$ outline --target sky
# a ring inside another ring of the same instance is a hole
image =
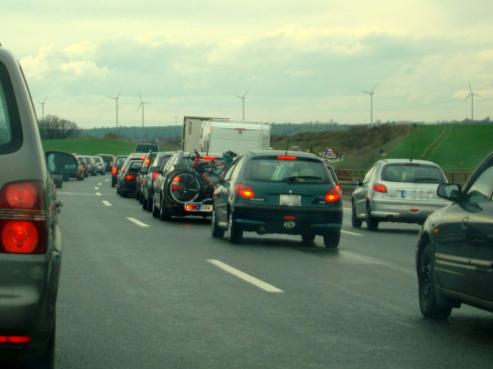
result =
[[[53,114],[75,121],[84,128],[115,126],[115,101],[106,97],[120,94],[119,119],[121,125],[140,125],[139,93],[148,103],[145,107],[145,125],[166,125],[181,121],[184,115],[215,116],[241,120],[241,100],[234,96],[248,92],[246,99],[246,120],[283,122],[334,121],[344,123],[367,123],[370,118],[370,100],[362,91],[375,88],[374,103],[374,121],[413,121],[462,120],[470,115],[470,103],[465,101],[470,83],[479,97],[475,99],[475,118],[493,117],[493,3],[489,0],[433,0],[350,0],[344,1],[322,0],[255,0],[243,1],[227,0],[181,1],[157,0],[122,1],[102,0],[3,0],[0,21],[0,43],[18,58],[25,72],[34,100],[41,101],[46,97],[45,114]],[[36,108],[41,116],[40,104],[35,102]]]

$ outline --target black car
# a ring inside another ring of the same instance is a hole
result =
[[[218,155],[206,155],[202,156],[198,153],[192,153],[177,151],[169,160],[162,172],[154,182],[154,191],[152,203],[152,213],[154,217],[158,217],[162,220],[168,220],[173,216],[185,216],[190,215],[209,216],[212,214],[213,206],[212,194],[214,185],[218,182],[220,173],[224,167],[224,163]]]
[[[168,161],[172,156],[175,152],[158,152],[146,175],[142,177],[140,185],[141,189],[142,209],[150,211],[152,210],[152,200],[154,192],[154,182],[162,172],[165,166]]]
[[[151,151],[145,156],[143,164],[137,176],[136,189],[136,200],[142,203],[142,183],[146,178],[148,174],[149,170],[149,169],[155,158],[157,153]]]
[[[105,165],[105,171],[108,172],[106,173],[111,172],[114,162],[115,158],[113,155],[109,154],[98,154],[98,156],[100,156],[102,158]]]
[[[422,314],[427,318],[445,319],[450,315],[452,308],[459,307],[461,303],[475,306],[493,312],[493,154],[491,154],[472,175],[464,186],[453,184],[441,184],[438,188],[438,196],[451,201],[449,205],[430,215],[423,226],[418,243],[416,260],[419,290],[419,301]]]
[[[115,158],[113,166],[111,170],[112,179],[111,180],[111,186],[114,187],[116,186],[118,174],[121,168],[125,162],[128,156],[126,155],[119,155]]]
[[[226,173],[224,178],[214,191],[214,209],[212,223],[212,237],[221,238],[227,230],[230,242],[235,243],[240,241],[244,231],[253,231],[260,234],[273,233],[301,235],[304,242],[310,243],[314,241],[316,235],[322,235],[326,248],[335,248],[339,246],[343,213],[341,195],[333,178],[321,159],[315,155],[301,152],[269,151],[252,151],[237,159],[234,164]]]
[[[118,176],[117,183],[117,192],[120,196],[125,197],[132,193],[135,193],[137,188],[137,176],[143,164],[143,160],[138,157],[136,158],[129,157],[123,166]]]

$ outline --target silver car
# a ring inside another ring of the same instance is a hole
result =
[[[379,160],[367,173],[363,181],[359,183],[352,195],[352,226],[359,229],[365,220],[369,230],[377,230],[380,222],[399,222],[423,224],[426,219],[430,214],[448,204],[448,202],[438,197],[437,190],[439,184],[447,182],[446,176],[438,165],[430,161],[403,159]]]
[[[105,175],[106,173],[106,165],[104,162],[103,158],[99,156],[93,156],[94,160],[95,161],[97,170],[97,174]]]
[[[62,241],[57,216],[61,203],[57,200],[53,179],[75,174],[79,164],[74,156],[66,153],[52,152],[44,154],[31,98],[21,70],[14,58],[0,46],[0,166],[2,170],[0,174],[0,368],[12,368],[6,361],[28,361],[28,367],[50,369],[54,367],[55,325],[55,310],[62,251]]]

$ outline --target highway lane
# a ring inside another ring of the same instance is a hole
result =
[[[210,238],[209,223],[199,218],[162,222],[143,211],[136,200],[119,198],[104,177],[91,177],[87,181],[66,183],[58,195],[65,203],[61,216],[64,239],[64,256],[58,310],[57,363],[59,368],[73,369],[82,368],[362,368],[488,368],[492,367],[493,315],[470,308],[456,309],[447,323],[426,322],[419,314],[414,269],[414,251],[418,228],[414,226],[385,224],[379,233],[350,229],[350,212],[345,214],[344,231],[340,251],[323,250],[320,238],[313,247],[302,246],[297,237],[248,235],[242,244],[233,246],[224,240]],[[264,282],[282,292],[266,292],[260,282]],[[226,265],[229,272],[217,266]]]

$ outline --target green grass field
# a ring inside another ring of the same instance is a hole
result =
[[[55,151],[62,151],[74,153],[90,155],[103,154],[127,154],[134,151],[136,144],[132,142],[117,140],[111,140],[87,138],[81,138],[77,139],[65,139],[43,140],[43,146],[46,151],[54,150]]]

